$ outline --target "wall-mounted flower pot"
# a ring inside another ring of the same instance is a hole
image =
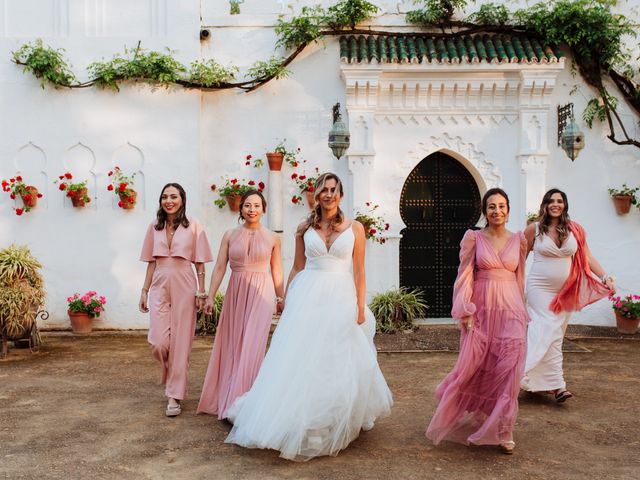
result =
[[[615,312],[616,318],[616,323],[618,332],[625,334],[635,334],[638,330],[640,323],[640,318],[629,319],[623,316],[618,312]]]
[[[284,154],[276,152],[271,152],[266,154],[270,171],[281,171],[282,166],[284,158]]]
[[[628,214],[630,210],[632,202],[632,197],[628,195],[613,195],[612,198],[616,211],[618,215]]]
[[[26,186],[27,193],[21,196],[24,206],[24,207],[35,208],[37,204],[38,198],[38,194],[39,192],[37,188],[33,186]]]
[[[118,204],[122,209],[129,210],[135,208],[137,197],[137,193],[135,190],[131,190],[131,192],[128,196],[126,193],[119,193],[120,201]]]
[[[230,210],[233,212],[239,212],[240,210],[241,196],[236,194],[232,195],[228,195],[224,197],[228,205]]]
[[[305,191],[305,194],[307,202],[309,209],[311,209],[315,208],[315,203],[314,192],[309,191]]]
[[[80,208],[84,207],[86,203],[85,198],[87,195],[87,188],[84,188],[79,190],[71,192],[69,192],[74,194],[69,196],[70,197],[73,207]]]
[[[80,334],[87,334],[92,332],[92,320],[86,312],[74,312],[68,311],[68,313],[73,333]]]

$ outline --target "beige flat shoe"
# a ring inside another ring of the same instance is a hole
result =
[[[177,416],[181,414],[181,408],[180,404],[174,405],[170,405],[168,403],[165,411],[165,415],[168,417],[173,417]]]

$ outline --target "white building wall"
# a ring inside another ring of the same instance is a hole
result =
[[[346,105],[345,84],[341,76],[337,40],[307,48],[291,65],[292,77],[270,83],[249,94],[238,91],[203,92],[180,89],[153,89],[145,85],[126,85],[117,93],[95,89],[65,90],[41,89],[37,80],[10,62],[10,51],[41,36],[47,44],[65,48],[74,70],[82,76],[88,63],[137,44],[154,50],[170,47],[185,65],[202,56],[237,65],[244,71],[257,59],[267,59],[273,52],[276,14],[288,11],[284,1],[246,0],[241,6],[242,15],[228,16],[228,2],[220,0],[170,2],[166,0],[61,0],[16,2],[3,0],[0,9],[0,178],[7,178],[20,171],[46,194],[38,208],[23,217],[14,216],[8,195],[0,195],[0,245],[26,242],[43,264],[48,293],[47,306],[51,316],[44,326],[68,326],[65,297],[76,291],[96,290],[108,297],[108,309],[96,328],[145,328],[148,318],[136,311],[145,265],[138,261],[141,240],[148,223],[154,218],[160,188],[168,181],[179,181],[189,194],[189,213],[205,221],[214,255],[224,230],[236,225],[236,216],[211,204],[217,196],[208,188],[226,174],[266,181],[267,169],[256,171],[244,166],[245,155],[261,156],[284,137],[290,147],[300,147],[308,166],[337,172],[349,188],[343,207],[352,212],[354,189],[380,205],[395,235],[403,228],[397,207],[399,195],[398,187],[411,169],[438,142],[448,149],[455,139],[474,148],[501,173],[501,184],[513,197],[512,229],[523,228],[527,202],[519,159],[520,117],[483,125],[456,123],[446,118],[443,123],[415,125],[375,118],[373,145],[354,147],[351,153],[372,149],[374,157],[361,162],[356,158],[335,160],[326,145],[332,106],[337,100]],[[579,118],[592,93],[579,77],[571,77],[568,61],[551,97],[546,136],[550,140],[542,190],[556,185],[569,194],[572,216],[586,227],[592,252],[618,281],[622,293],[640,293],[640,272],[630,266],[640,261],[640,211],[635,209],[627,216],[616,216],[606,190],[621,183],[640,184],[640,153],[637,148],[614,146],[599,123],[590,131]],[[368,246],[369,294],[398,284],[398,237],[386,244]],[[556,130],[555,106],[573,101],[578,122],[586,134],[586,148],[573,164],[555,144]],[[106,172],[115,165],[140,172],[136,186],[142,199],[134,211],[124,212],[115,206],[115,196],[106,191]],[[81,211],[72,208],[52,180],[68,169],[83,173],[93,186],[91,206]],[[285,271],[290,267],[293,255],[293,231],[307,210],[288,201],[294,190],[289,167],[283,167],[285,221],[283,236]],[[575,316],[573,322],[612,325],[614,319],[606,300]],[[403,19],[396,11],[410,8],[411,2],[378,1],[387,14],[374,21],[378,26],[399,25]],[[621,104],[629,129],[638,137],[635,117]],[[211,39],[201,44],[198,31],[203,26],[211,29]],[[364,171],[371,174],[366,189],[358,188]],[[295,8],[317,2],[296,2]],[[569,95],[576,83],[581,91]]]

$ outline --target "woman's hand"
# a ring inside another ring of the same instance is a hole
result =
[[[474,323],[474,319],[472,315],[463,318],[462,321],[463,326],[465,327],[468,332],[469,330],[469,332],[473,330]]]
[[[365,314],[364,309],[359,309],[358,312],[357,323],[358,325],[362,325],[365,321]]]
[[[205,314],[210,316],[213,312],[214,298],[210,295],[208,295],[204,304],[203,309]]]
[[[615,278],[608,276],[605,280],[604,285],[605,283],[605,286],[614,292],[615,292]]]
[[[148,303],[148,296],[147,292],[143,291],[142,290],[139,302],[139,311],[143,313],[147,313],[149,312]]]
[[[204,307],[205,307],[205,299],[203,298],[196,297],[195,303],[196,305],[196,309],[198,313],[202,312]]]
[[[284,309],[285,303],[284,299],[281,299],[276,302],[276,312],[278,315],[282,313]]]

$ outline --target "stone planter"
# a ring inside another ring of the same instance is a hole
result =
[[[270,171],[281,171],[282,166],[284,158],[284,154],[276,152],[271,152],[266,154]]]
[[[632,197],[629,195],[613,195],[612,198],[616,211],[618,215],[628,214],[630,210],[632,203]]]
[[[617,331],[623,334],[635,334],[638,330],[640,323],[640,318],[630,319],[623,316],[617,311],[615,313],[616,317]]]
[[[74,334],[86,334],[91,333],[92,329],[92,318],[85,312],[74,312],[68,311],[69,316],[72,329]]]

